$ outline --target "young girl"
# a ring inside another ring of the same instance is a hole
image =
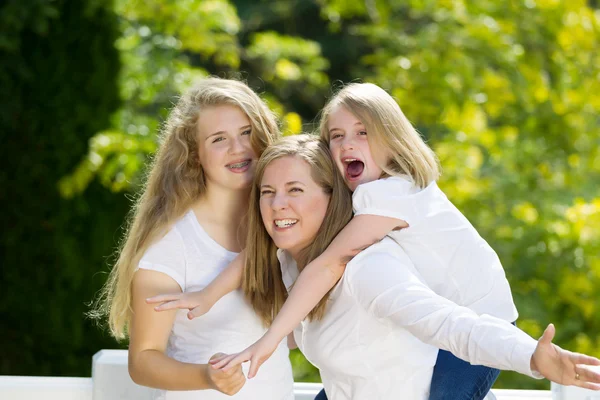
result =
[[[170,114],[144,190],[135,205],[132,220],[117,262],[106,285],[99,313],[109,315],[109,325],[114,336],[120,339],[129,336],[129,373],[136,383],[157,389],[155,399],[224,399],[231,395],[239,399],[293,399],[293,382],[286,344],[278,344],[268,367],[259,374],[256,382],[247,382],[240,368],[225,372],[210,368],[208,362],[219,351],[235,351],[250,344],[262,336],[265,331],[260,319],[246,302],[240,290],[226,294],[201,318],[189,322],[184,312],[156,313],[144,300],[159,293],[197,291],[207,286],[237,255],[244,245],[246,224],[245,216],[257,157],[278,135],[278,128],[272,113],[254,92],[243,83],[233,80],[210,78],[202,81],[182,96]]]
[[[231,356],[217,362],[216,367],[231,366],[247,360],[252,360],[249,378],[255,373],[277,343],[297,326],[333,287],[343,274],[346,263],[361,250],[388,235],[406,252],[429,287],[437,294],[480,315],[485,314],[513,323],[518,317],[504,272],[496,254],[434,183],[439,175],[437,158],[408,121],[394,100],[383,89],[371,84],[351,84],[342,89],[327,105],[323,111],[321,123],[321,136],[329,145],[334,161],[352,191],[355,216],[323,253],[303,269],[286,302],[263,338],[254,345],[236,356]],[[499,374],[497,369],[467,364],[446,351],[440,351],[433,374],[430,399],[454,398],[457,391],[470,393],[470,398],[483,398]],[[156,297],[152,302],[165,302],[158,310],[175,307],[190,308],[189,318],[202,312],[223,293],[214,288],[204,293]],[[237,287],[241,281],[242,259],[219,279],[228,280],[229,284],[218,287]],[[415,335],[425,341],[433,341],[435,333],[422,326]],[[279,229],[293,231],[296,220],[275,221]],[[483,343],[479,345],[489,350],[504,343]],[[511,364],[489,363],[505,369],[514,369]],[[467,359],[468,354],[452,349]],[[475,363],[485,360],[469,359]]]

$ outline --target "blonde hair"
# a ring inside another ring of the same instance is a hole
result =
[[[248,233],[246,267],[243,274],[242,286],[247,298],[260,318],[266,326],[271,324],[275,315],[279,312],[287,296],[287,291],[282,281],[281,272],[276,253],[277,249],[270,237],[262,221],[260,209],[260,186],[265,170],[272,161],[285,157],[296,157],[306,162],[311,167],[311,177],[330,197],[325,217],[311,245],[302,251],[298,261],[298,266],[300,270],[324,251],[352,217],[352,209],[351,194],[334,164],[327,145],[315,135],[304,134],[284,138],[267,148],[258,162],[250,199],[248,221],[249,229]],[[321,319],[325,312],[329,292],[309,314],[309,320]]]
[[[211,77],[202,80],[180,97],[177,103],[171,111],[161,133],[159,147],[151,165],[143,190],[137,199],[129,215],[126,233],[120,247],[117,259],[90,316],[97,318],[108,316],[108,326],[113,336],[118,339],[126,338],[131,316],[131,285],[137,265],[142,256],[149,246],[165,234],[173,223],[181,217],[198,198],[206,192],[206,184],[198,153],[197,130],[197,120],[203,109],[208,107],[227,104],[239,107],[250,119],[252,128],[251,143],[258,156],[279,136],[278,126],[274,115],[256,93],[244,83],[234,80]]]
[[[406,117],[397,103],[386,91],[376,85],[369,83],[352,83],[343,88],[327,103],[322,112],[320,124],[320,136],[329,143],[329,136],[328,123],[330,114],[339,107],[344,107],[363,123],[366,129],[368,142],[375,161],[382,170],[389,176],[407,175],[411,177],[417,186],[423,188],[440,177],[440,169],[439,162],[434,152],[425,142]]]

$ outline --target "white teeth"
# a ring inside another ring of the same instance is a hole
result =
[[[355,161],[359,161],[356,159],[347,159],[343,160],[343,162],[348,163],[354,162]]]
[[[274,221],[276,226],[280,228],[288,227],[293,225],[297,223],[298,220],[290,219],[285,219],[281,220],[276,220]]]
[[[248,159],[247,161],[239,162],[241,163],[231,164],[228,167],[228,168],[233,169],[238,168],[242,168],[248,165],[250,162]]]

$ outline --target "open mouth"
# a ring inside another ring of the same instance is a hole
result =
[[[346,177],[352,180],[358,178],[363,173],[364,169],[364,163],[356,158],[347,158],[343,160],[345,167]]]
[[[246,168],[252,162],[250,161],[252,160],[248,159],[246,160],[245,160],[229,164],[226,165],[227,168],[231,170],[240,170]]]
[[[277,228],[288,228],[295,225],[298,221],[299,220],[293,219],[281,219],[279,220],[274,220],[274,222]]]

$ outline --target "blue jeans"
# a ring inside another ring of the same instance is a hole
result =
[[[499,370],[479,365],[472,365],[456,357],[449,352],[440,349],[433,373],[429,400],[482,400],[490,390],[497,378],[500,372]],[[315,398],[315,400],[328,400],[324,390],[321,390]]]
[[[325,393],[324,389],[322,389],[315,398],[315,400],[328,400],[328,399]]]
[[[429,400],[444,400],[448,399],[457,400],[480,400],[485,397],[498,377],[500,371],[496,369],[479,365],[472,365],[456,357],[449,352],[440,349],[433,373]]]

